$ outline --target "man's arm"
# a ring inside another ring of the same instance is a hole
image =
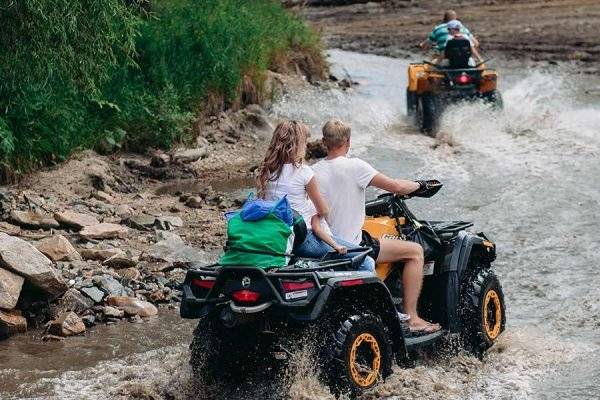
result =
[[[419,189],[420,187],[419,183],[407,180],[393,179],[383,174],[379,173],[374,176],[368,186],[373,186],[384,190],[402,195],[406,195],[411,193]]]

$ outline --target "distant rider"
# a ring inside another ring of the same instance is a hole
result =
[[[468,40],[471,47],[471,54],[478,62],[482,62],[483,60],[478,51],[473,41],[472,36],[465,33],[461,30],[463,26],[460,21],[456,20],[451,20],[446,24],[449,35],[445,44],[443,48],[446,48],[447,43],[453,40]]]
[[[323,127],[323,142],[327,149],[327,157],[313,165],[314,173],[320,184],[321,193],[331,207],[328,219],[333,235],[359,246],[362,239],[362,227],[365,216],[365,190],[370,185],[391,192],[401,194],[409,194],[420,188],[420,184],[412,181],[393,179],[380,173],[362,159],[346,157],[350,147],[351,128],[340,120],[330,120]],[[410,316],[407,322],[411,333],[418,335],[432,333],[441,329],[439,324],[431,323],[420,318],[417,311],[417,305],[422,285],[424,259],[423,248],[415,242],[390,239],[381,239],[380,244],[375,243],[373,255],[378,263],[405,262],[402,279],[404,291],[404,312]]]
[[[448,40],[450,36],[448,29],[447,22],[458,19],[456,11],[448,10],[444,13],[443,22],[435,27],[430,34],[427,39],[420,43],[420,47],[426,50],[434,47],[434,52],[433,59],[434,61],[442,58]],[[474,47],[479,47],[479,42],[463,24],[461,27],[461,32],[469,37],[472,41]]]

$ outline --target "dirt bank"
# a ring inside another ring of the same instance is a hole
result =
[[[306,7],[302,10],[306,18],[323,32],[328,47],[398,57],[413,57],[418,50],[417,44],[427,36],[433,26],[439,22],[445,8],[455,8],[460,18],[480,40],[482,52],[485,56],[498,56],[533,64],[571,61],[576,63],[578,72],[598,74],[600,65],[600,45],[597,28],[600,17],[600,2],[593,0],[508,0],[504,1],[486,0],[466,0],[458,4],[439,1],[397,0],[342,6],[320,7]]]
[[[244,195],[234,190],[253,186],[253,172],[260,162],[277,121],[268,111],[269,105],[251,104],[240,110],[224,112],[199,120],[194,128],[198,136],[193,144],[167,152],[150,150],[144,155],[123,153],[104,157],[90,150],[77,153],[64,163],[26,176],[17,184],[0,188],[0,321],[0,339],[31,328],[40,328],[52,320],[56,322],[46,339],[59,341],[61,336],[79,334],[97,323],[115,323],[123,319],[135,321],[157,313],[155,306],[175,308],[181,296],[179,288],[187,270],[195,262],[206,263],[214,260],[225,242],[225,222],[223,212],[241,205]],[[268,80],[274,93],[285,95],[309,84],[306,76],[270,72]]]

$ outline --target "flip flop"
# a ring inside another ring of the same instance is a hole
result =
[[[427,323],[424,328],[416,329],[410,329],[409,327],[409,331],[408,335],[412,337],[415,337],[422,336],[434,333],[442,329],[441,328],[438,324]]]

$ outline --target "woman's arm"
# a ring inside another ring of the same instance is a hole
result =
[[[322,227],[320,223],[320,216],[316,214],[311,217],[311,228],[314,234],[320,239],[326,243],[330,246],[337,252],[340,254],[347,254],[347,248],[343,246],[338,245],[338,244]]]
[[[318,184],[315,177],[312,177],[308,183],[305,188],[309,198],[313,203],[316,209],[318,215],[326,217],[329,212],[329,208],[326,201],[321,194],[319,190]]]

